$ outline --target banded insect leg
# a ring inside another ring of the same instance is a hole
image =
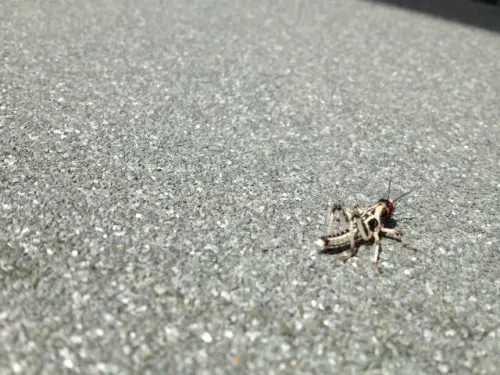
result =
[[[349,227],[348,222],[348,215],[347,211],[343,209],[339,201],[333,205],[333,206],[329,216],[327,231],[327,235],[333,233],[335,229],[335,223],[340,223],[342,229],[346,229]]]
[[[357,212],[355,215],[356,225],[357,229],[364,241],[368,241],[372,238],[373,234],[372,230],[366,225],[365,226],[365,221],[363,221],[361,217]]]
[[[373,267],[376,273],[381,273],[381,270],[378,262],[380,253],[381,244],[379,232],[379,231],[378,227],[377,229],[373,231],[373,234],[375,246],[375,250],[372,262]]]
[[[354,220],[351,219],[349,223],[349,228],[350,246],[350,247],[352,251],[355,247],[355,227]]]

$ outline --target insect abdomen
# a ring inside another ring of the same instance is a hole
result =
[[[320,237],[316,242],[317,245],[321,247],[320,251],[334,250],[338,250],[338,251],[350,248],[351,242],[351,235],[348,230],[345,232],[335,233],[331,235],[325,236]],[[357,233],[356,230],[354,234],[355,238],[355,244],[356,246],[360,244],[362,240]]]

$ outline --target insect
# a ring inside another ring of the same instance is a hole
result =
[[[378,262],[381,246],[381,236],[387,237],[401,242],[403,247],[416,252],[416,248],[408,247],[400,230],[396,228],[389,228],[386,226],[389,222],[394,212],[396,201],[411,193],[412,189],[393,200],[389,200],[391,184],[391,180],[389,183],[387,198],[379,199],[376,203],[367,208],[363,209],[356,205],[353,209],[343,209],[339,202],[334,204],[329,216],[327,235],[320,237],[315,243],[322,248],[318,251],[322,253],[329,252],[343,253],[341,260],[343,264],[350,258],[355,256],[360,245],[370,243],[374,243],[375,247],[372,263],[374,270],[378,273],[382,273]],[[335,222],[340,223],[341,228],[335,231],[333,230]]]

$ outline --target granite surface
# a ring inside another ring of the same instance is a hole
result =
[[[357,1],[212,1],[106,0],[33,2],[26,0],[4,0],[0,6],[1,43],[0,53],[0,374],[361,374],[493,374],[500,366],[499,194],[500,190],[500,35],[494,31],[377,3]],[[325,232],[327,212],[337,198],[346,206],[369,204],[386,195],[390,177],[393,197],[415,187],[415,192],[398,202],[395,219],[417,254],[401,248],[400,244],[384,239],[381,257],[382,276],[371,269],[372,247],[361,247],[357,257],[341,266],[337,255],[318,255],[314,241]]]

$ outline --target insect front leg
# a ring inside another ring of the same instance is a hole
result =
[[[401,241],[403,247],[413,251],[416,251],[417,249],[413,247],[409,247],[404,239],[403,233],[400,231],[401,230],[382,227],[381,230],[387,237],[397,240]]]
[[[375,246],[375,250],[372,262],[373,267],[376,273],[381,273],[381,270],[378,262],[380,253],[381,244],[379,232],[379,229],[378,229],[374,231],[373,230],[373,234]]]

